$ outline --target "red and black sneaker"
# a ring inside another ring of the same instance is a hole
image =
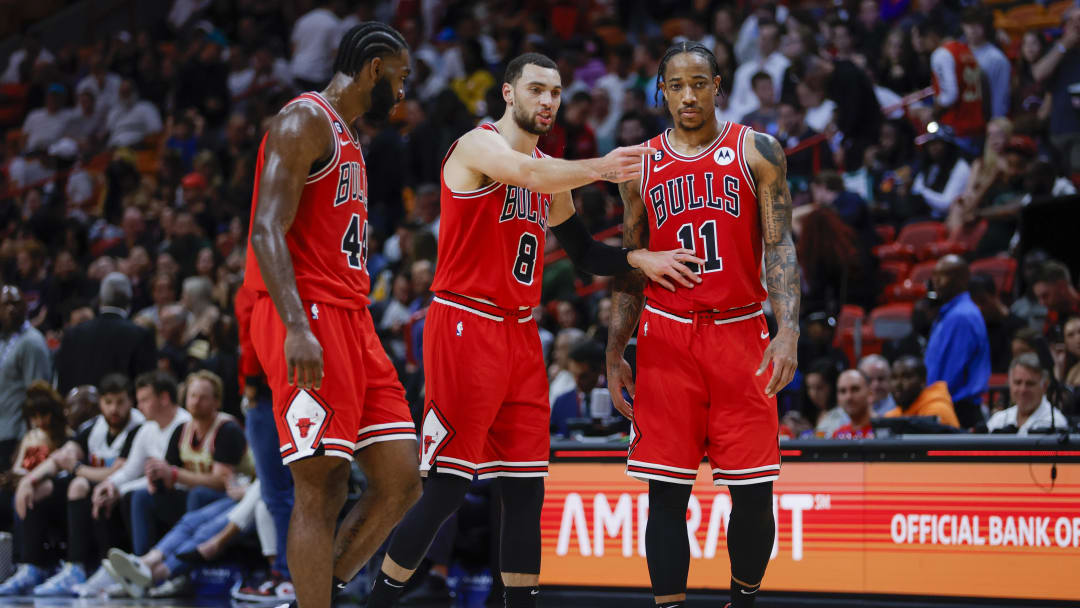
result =
[[[290,601],[295,599],[295,592],[292,582],[276,571],[272,571],[270,577],[258,585],[248,585],[232,591],[231,595],[234,600],[250,602],[265,602],[273,600]]]

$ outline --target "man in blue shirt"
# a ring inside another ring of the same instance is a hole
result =
[[[928,385],[941,380],[946,382],[953,399],[957,416],[963,428],[972,428],[985,419],[981,408],[982,395],[987,389],[991,370],[989,340],[982,315],[967,291],[970,277],[969,267],[963,259],[955,255],[947,255],[939,260],[935,267],[932,279],[939,301],[943,303],[931,332],[925,355]]]

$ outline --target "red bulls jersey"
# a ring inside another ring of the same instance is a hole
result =
[[[484,300],[506,309],[537,306],[540,301],[544,249],[551,195],[532,192],[524,188],[494,182],[476,190],[465,192],[453,191],[441,178],[441,215],[437,265],[432,290],[452,292],[476,299]],[[494,124],[485,124],[477,127],[498,132]],[[456,141],[448,151],[443,164],[457,146]],[[533,150],[535,158],[543,155],[537,148]]]
[[[949,41],[942,45],[953,57],[958,89],[958,98],[941,116],[941,122],[953,128],[955,134],[960,137],[978,136],[983,133],[985,126],[983,111],[983,96],[980,70],[977,62],[968,46],[961,41]],[[935,95],[940,94],[940,85],[936,74],[933,75],[933,84]]]
[[[697,257],[707,260],[702,267],[694,266],[703,282],[691,289],[679,288],[673,293],[654,283],[647,284],[645,295],[652,302],[673,311],[727,310],[762,302],[767,295],[761,280],[763,246],[755,186],[743,149],[749,127],[725,122],[718,138],[702,152],[690,158],[677,153],[668,141],[668,130],[645,143],[657,151],[644,159],[640,194],[648,213],[649,248],[656,251],[683,248],[694,250]]]
[[[328,164],[314,168],[307,178],[294,221],[286,236],[300,298],[305,301],[325,302],[337,306],[355,309],[366,307],[369,303],[370,279],[367,268],[368,211],[366,166],[359,142],[348,125],[319,93],[309,91],[286,104],[307,103],[316,106],[325,115],[335,141],[333,155]],[[255,255],[250,249],[249,240],[244,285],[256,292],[267,292]],[[259,184],[263,168],[265,136],[258,152],[251,219],[253,224],[259,196]]]

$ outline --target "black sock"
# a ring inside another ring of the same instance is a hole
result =
[[[748,608],[754,606],[757,593],[760,588],[760,584],[750,587],[743,585],[732,578],[730,587],[731,591],[731,604],[732,608]]]
[[[390,608],[395,605],[397,600],[404,590],[406,582],[398,581],[391,578],[383,572],[379,572],[374,583],[366,604],[367,608]]]
[[[504,592],[505,608],[536,608],[536,602],[539,592],[539,587],[534,586],[528,587],[505,587]]]
[[[332,580],[331,598],[335,599],[346,586],[348,582],[342,580],[333,575]]]

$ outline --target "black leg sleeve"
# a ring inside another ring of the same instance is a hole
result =
[[[728,546],[732,575],[732,607],[739,608],[753,606],[754,599],[767,567],[774,539],[775,529],[772,505],[773,482],[729,487],[732,501],[732,509],[728,530]]]
[[[690,551],[686,525],[686,511],[693,486],[653,480],[649,481],[649,517],[646,530],[646,546],[647,560],[654,596],[658,597],[685,593],[690,559]]]
[[[67,482],[54,479],[52,494],[36,502],[33,508],[27,511],[27,516],[23,523],[23,558],[26,562],[42,567],[52,566],[61,555],[57,555],[58,544],[67,538],[65,527],[66,520],[64,516],[67,490]]]
[[[544,496],[544,479],[540,477],[521,478],[502,477],[497,480],[501,488],[502,503],[500,545],[500,572],[527,574],[540,574],[541,544],[540,519]]]
[[[68,500],[67,505],[67,516],[68,528],[70,532],[68,540],[68,561],[73,563],[82,565],[92,571],[96,569],[93,551],[94,539],[98,534],[92,518],[92,508],[91,499],[87,497],[79,500]]]
[[[458,509],[462,503],[471,481],[458,476],[441,474],[431,474],[425,484],[422,497],[409,511],[398,525],[388,548],[387,555],[398,565],[411,570],[417,568],[427,553],[436,534],[450,515]]]

